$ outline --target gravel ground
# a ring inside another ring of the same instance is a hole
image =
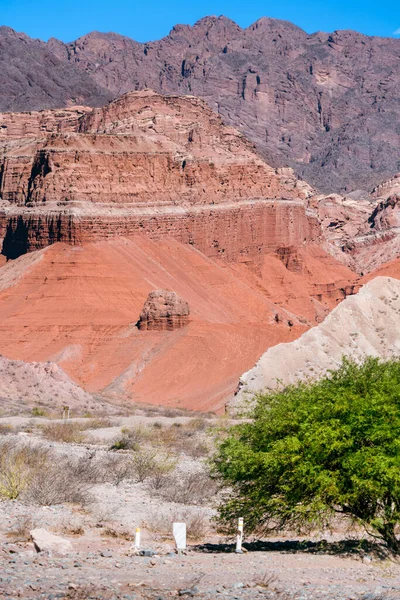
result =
[[[179,556],[175,553],[173,540],[147,526],[157,519],[169,523],[184,511],[199,512],[209,518],[215,512],[211,504],[186,506],[161,500],[143,483],[124,481],[117,486],[108,483],[94,486],[91,492],[92,497],[88,505],[33,506],[10,500],[0,502],[0,599],[58,599],[79,600],[144,599],[161,600],[173,597],[208,599],[223,598],[231,599],[272,598],[283,600],[400,600],[400,563],[390,557],[359,549],[356,538],[344,545],[338,542],[346,537],[340,528],[332,534],[310,537],[308,544],[301,544],[301,540],[291,536],[248,545],[248,553],[236,555],[231,546],[211,529],[205,531],[198,545],[190,544],[186,555]],[[29,530],[40,526],[71,541],[73,550],[68,556],[60,556],[38,553],[29,539]],[[107,453],[107,445],[77,444],[44,442],[60,454],[83,456],[88,452]],[[135,422],[121,420],[112,427],[89,432],[89,437],[102,438],[109,444],[123,426],[132,426]],[[132,551],[132,536],[136,526],[142,526],[142,548],[149,551],[147,556],[137,556]],[[188,472],[199,467],[198,461],[182,454],[179,458],[179,470]],[[26,435],[5,437],[38,443],[41,439],[34,430]],[[324,547],[318,543],[322,536],[328,540]]]

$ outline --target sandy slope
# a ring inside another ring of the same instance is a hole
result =
[[[196,249],[173,240],[151,241],[143,235],[133,239],[123,238],[76,247],[58,243],[43,251],[21,258],[0,270],[0,352],[10,358],[26,361],[53,361],[59,364],[72,378],[89,392],[106,392],[110,397],[200,409],[222,409],[227,398],[233,394],[241,373],[252,366],[265,349],[279,343],[293,341],[340,300],[335,291],[351,283],[352,273],[319,250],[302,250],[302,260],[307,265],[297,273],[291,272],[275,255],[261,265],[234,266],[207,258]],[[188,326],[174,332],[138,331],[136,324],[148,293],[159,288],[175,291],[190,304],[191,318]],[[18,277],[10,277],[9,268],[18,271]],[[307,264],[307,252],[315,254]]]
[[[237,406],[250,395],[263,389],[276,387],[278,380],[284,385],[308,378],[314,378],[330,369],[336,368],[340,363],[343,355],[358,359],[367,355],[385,357],[398,356],[400,352],[400,281],[393,278],[380,276],[372,280],[361,288],[358,294],[349,297],[329,314],[324,322],[310,330],[292,343],[278,345],[266,351],[254,368],[242,375],[241,380],[242,386],[240,391],[230,403],[231,408]]]
[[[8,412],[17,410],[21,411],[26,407],[30,408],[33,404],[56,409],[66,405],[72,408],[76,407],[89,410],[97,406],[97,402],[86,392],[69,378],[60,366],[50,362],[44,363],[28,363],[7,359],[0,355],[0,407]]]

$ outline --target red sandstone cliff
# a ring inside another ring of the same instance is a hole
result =
[[[317,218],[306,206],[306,199],[312,194],[309,186],[296,178],[290,169],[276,170],[267,165],[245,138],[234,129],[224,126],[220,118],[202,101],[193,97],[165,97],[146,91],[126,95],[101,109],[79,109],[38,113],[2,115],[0,133],[0,190],[2,201],[0,220],[0,236],[3,240],[3,254],[11,258],[58,241],[65,241],[76,244],[119,235],[130,235],[143,232],[156,239],[166,235],[193,245],[209,256],[222,256],[229,260],[248,259],[285,245],[297,245],[317,240],[319,233]]]

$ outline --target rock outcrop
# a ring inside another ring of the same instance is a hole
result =
[[[242,375],[237,394],[228,404],[229,410],[233,412],[245,406],[249,398],[265,389],[272,389],[308,379],[314,379],[339,366],[343,356],[348,356],[356,360],[361,360],[368,355],[386,358],[400,355],[400,280],[382,276],[375,278],[361,288],[359,292],[345,300],[327,316],[323,323],[303,334],[299,339],[287,344],[281,344],[269,349],[259,360],[254,368]]]
[[[375,189],[370,195],[343,197],[339,195],[332,195],[324,197],[316,197],[311,200],[311,204],[318,214],[323,234],[324,248],[336,258],[360,274],[371,272],[385,263],[400,257],[400,178],[397,176]]]
[[[142,331],[174,331],[188,325],[190,311],[188,303],[177,295],[175,292],[163,290],[154,290],[156,291],[150,292],[142,310],[138,323],[138,329]]]
[[[116,97],[124,93],[149,87],[163,94],[191,94],[204,98],[212,109],[218,111],[227,123],[239,129],[254,142],[269,162],[275,166],[293,166],[298,174],[325,193],[346,192],[361,188],[365,191],[394,175],[398,170],[399,124],[399,39],[371,37],[352,31],[318,32],[310,35],[291,23],[263,17],[244,30],[226,17],[205,17],[192,26],[178,25],[162,40],[142,44],[118,34],[93,32],[67,44],[54,39],[45,44],[6,28],[0,28],[0,43],[2,63],[2,92],[0,110],[32,110],[86,103],[99,105],[106,94]]]
[[[14,258],[26,252],[42,248],[57,241],[79,244],[115,236],[143,233],[155,239],[170,236],[196,247],[208,256],[219,256],[229,261],[248,260],[282,246],[299,245],[317,240],[320,232],[316,215],[306,205],[313,191],[306,183],[298,180],[290,169],[274,169],[264,162],[251,145],[239,132],[223,125],[221,119],[202,101],[193,97],[164,97],[149,91],[128,94],[98,110],[75,109],[22,115],[8,114],[1,116],[0,143],[0,237],[3,241],[3,255]]]

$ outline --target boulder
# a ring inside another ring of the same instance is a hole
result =
[[[31,537],[37,552],[41,552],[46,551],[50,553],[65,555],[73,551],[72,545],[70,541],[61,537],[55,535],[45,529],[35,529],[30,532]]]
[[[158,290],[150,292],[142,310],[137,326],[140,330],[173,331],[188,325],[190,311],[188,303],[180,297],[174,292],[162,290]]]

